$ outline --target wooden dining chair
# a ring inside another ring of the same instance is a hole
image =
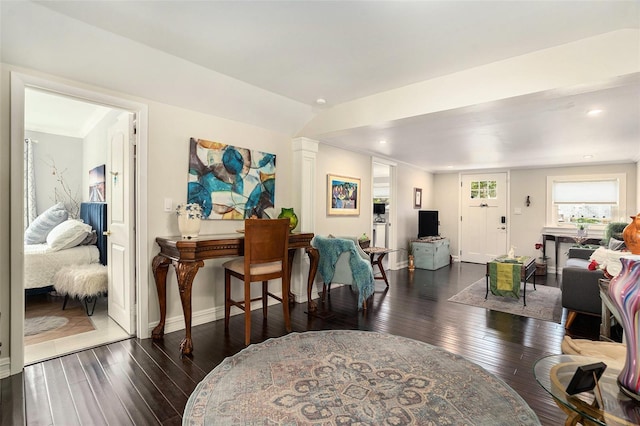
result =
[[[290,219],[249,219],[245,220],[244,256],[224,263],[225,273],[225,331],[228,331],[231,305],[236,306],[245,312],[245,344],[250,345],[251,325],[251,301],[262,300],[263,308],[263,318],[267,320],[267,304],[269,296],[282,302],[286,330],[290,333],[291,327],[289,309],[289,284],[288,245]],[[231,298],[231,276],[238,278],[244,282],[244,300],[236,301]],[[268,280],[282,278],[282,297],[277,296],[268,291]],[[251,299],[251,282],[262,282],[262,297]]]

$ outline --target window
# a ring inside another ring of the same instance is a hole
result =
[[[610,222],[620,220],[626,209],[626,174],[603,174],[599,175],[554,176],[547,177],[547,226],[574,227],[580,223],[586,223],[595,228],[603,227]]]
[[[495,180],[492,181],[472,181],[470,187],[470,199],[476,199],[478,198],[483,199],[497,199],[497,184]]]

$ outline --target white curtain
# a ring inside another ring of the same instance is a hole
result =
[[[25,229],[37,217],[36,203],[35,180],[35,176],[33,164],[33,145],[34,141],[29,138],[25,139],[24,156],[24,223]]]

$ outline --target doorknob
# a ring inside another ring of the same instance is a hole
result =
[[[504,227],[498,227],[497,229],[505,230],[507,228],[503,226]]]
[[[111,235],[111,231],[109,230],[107,231],[103,231],[103,235],[105,236],[109,236]]]

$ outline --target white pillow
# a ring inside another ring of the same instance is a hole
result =
[[[25,232],[24,237],[24,242],[26,245],[46,243],[46,238],[50,231],[58,225],[68,219],[68,213],[65,208],[63,203],[58,203],[48,209],[37,217],[29,226]]]
[[[50,248],[55,251],[61,250],[77,246],[91,233],[93,227],[78,220],[72,219],[64,222],[55,227],[47,236],[46,241]]]

